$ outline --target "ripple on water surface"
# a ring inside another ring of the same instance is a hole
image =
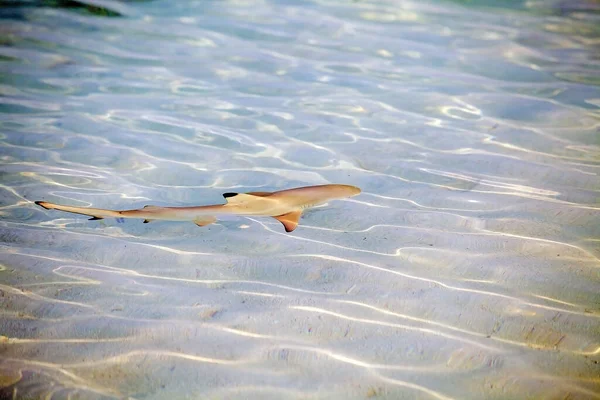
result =
[[[0,6],[0,135],[2,180],[0,184],[0,398],[123,398],[389,398],[458,399],[555,398],[584,399],[600,397],[599,162],[598,3],[591,1],[511,2],[510,9],[495,2],[430,1],[338,2],[228,1],[224,2],[111,1],[9,2]],[[345,183],[362,187],[362,195],[306,211],[297,230],[288,235],[275,219],[230,217],[202,228],[191,223],[94,220],[35,207],[34,200],[107,208],[221,203],[224,191],[265,191],[325,183]]]

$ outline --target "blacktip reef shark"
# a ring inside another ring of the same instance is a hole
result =
[[[347,198],[358,195],[361,191],[358,187],[338,184],[323,185],[303,187],[273,192],[226,193],[222,194],[227,204],[186,207],[164,207],[148,205],[140,209],[119,211],[115,210],[69,206],[40,201],[34,203],[46,209],[53,209],[93,217],[89,220],[100,220],[106,218],[129,218],[144,219],[144,224],[156,220],[185,221],[192,221],[199,226],[204,226],[214,223],[217,215],[262,216],[273,217],[282,223],[287,233],[292,232],[296,227],[304,209],[323,204],[331,200]]]

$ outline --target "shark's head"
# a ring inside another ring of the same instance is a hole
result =
[[[335,199],[341,199],[355,196],[361,193],[361,189],[355,186],[338,184],[333,184],[329,185],[315,186],[315,188],[320,188],[319,190],[323,192],[324,196],[328,199],[332,200]]]
[[[331,200],[347,198],[358,195],[361,191],[358,187],[349,185],[333,184],[304,187],[275,192],[270,198],[271,198],[292,207],[306,208],[325,203]]]

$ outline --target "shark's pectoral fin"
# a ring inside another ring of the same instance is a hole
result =
[[[148,223],[153,221],[154,220],[148,219],[144,219],[143,223]]]
[[[273,217],[282,223],[286,231],[287,232],[291,232],[296,229],[297,225],[303,211],[299,210],[295,211],[289,213]]]
[[[195,224],[201,227],[211,224],[217,221],[217,218],[210,216],[206,217],[199,218],[193,221]]]

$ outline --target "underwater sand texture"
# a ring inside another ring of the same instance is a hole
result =
[[[586,399],[600,398],[600,30],[599,2],[516,1],[503,8],[497,2],[427,1],[280,1],[267,0],[86,2],[4,2],[0,7],[0,398],[33,399]],[[292,234],[275,219],[230,217],[202,229],[190,222],[95,221],[35,206],[34,200],[111,209],[222,203],[224,192],[271,191],[330,182],[360,186],[362,194],[307,211]]]

